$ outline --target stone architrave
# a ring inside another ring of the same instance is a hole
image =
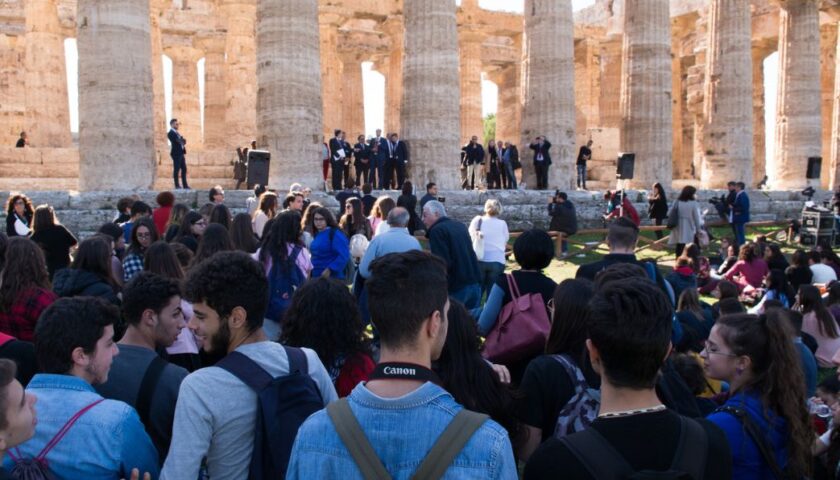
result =
[[[809,157],[820,156],[822,139],[820,62],[820,38],[818,0],[780,0],[779,69],[779,84],[776,121],[776,144],[775,165],[771,172],[771,185],[777,189],[792,190],[801,189],[807,185],[819,186],[819,179],[806,181],[806,170]]]
[[[753,153],[753,95],[750,4],[741,0],[712,0],[709,8],[708,39],[705,86],[705,102],[704,157],[701,168],[701,188],[725,188],[727,181],[741,181],[748,185],[753,185],[752,171]]]
[[[343,102],[333,108],[343,108],[343,124],[342,129],[346,131],[346,140],[352,144],[356,143],[358,135],[365,135],[365,115],[364,92],[361,58],[357,53],[347,53],[342,56],[343,72],[342,76],[343,88]]]
[[[226,66],[225,78],[226,86],[226,102],[225,125],[227,130],[226,141],[228,149],[247,144],[256,139],[256,40],[255,36],[256,0],[220,0],[220,12],[227,26],[225,50]]]
[[[549,171],[549,185],[562,189],[573,188],[575,181],[573,167],[575,159],[575,103],[573,17],[571,0],[525,0],[522,81],[523,104],[521,118],[521,145],[519,150],[523,168],[523,180],[531,189],[537,185],[532,161],[533,153],[528,147],[537,136],[544,136],[552,145],[551,151],[552,165]]]
[[[321,136],[323,127],[318,12],[318,0],[288,0],[281,2],[270,0],[258,0],[257,23],[257,81],[258,89],[257,112],[258,146],[265,146],[272,154],[269,177],[270,185],[285,186],[295,182],[314,188],[323,186],[320,163],[322,152]]]
[[[472,136],[478,136],[480,144],[484,141],[483,137],[484,129],[482,114],[482,64],[481,51],[484,35],[474,29],[462,26],[459,34],[460,74],[461,96],[461,115],[460,119],[461,145],[466,144]]]
[[[649,188],[655,181],[668,185],[672,180],[672,150],[673,136],[671,96],[672,82],[671,47],[671,30],[669,10],[669,2],[660,0],[627,0],[625,4],[623,63],[623,77],[621,93],[622,126],[621,139],[621,151],[635,153],[635,177],[629,183],[630,187]]]
[[[403,65],[403,98],[401,114],[402,139],[406,141],[410,153],[409,178],[418,186],[434,181],[442,189],[455,189],[459,186],[460,90],[458,41],[455,4],[450,0],[413,0],[405,3],[405,55]]]
[[[26,22],[26,46],[25,65],[26,101],[25,128],[29,137],[30,145],[34,147],[69,147],[72,143],[70,127],[66,69],[63,38],[55,0],[27,0],[23,2]]]
[[[154,181],[155,167],[151,57],[150,12],[148,0],[78,0],[79,101],[80,130],[79,135],[80,164],[79,185],[82,191],[150,188]]]

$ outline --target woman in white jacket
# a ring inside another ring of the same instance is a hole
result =
[[[699,206],[696,200],[696,188],[692,186],[685,186],[677,200],[671,208],[669,212],[669,223],[672,224],[672,214],[677,216],[676,227],[672,228],[669,240],[669,245],[675,245],[675,251],[677,258],[681,255],[686,244],[695,242],[695,237],[698,233],[702,224]]]
[[[474,247],[479,243],[483,243],[483,253],[481,247],[476,253],[479,267],[482,296],[488,295],[496,278],[505,271],[505,251],[507,243],[510,237],[508,227],[505,221],[498,218],[502,208],[500,202],[495,199],[490,199],[485,203],[484,210],[485,215],[477,216],[471,221],[469,228]]]

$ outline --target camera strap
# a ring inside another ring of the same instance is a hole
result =
[[[414,380],[424,382],[430,381],[436,384],[440,385],[440,380],[436,373],[430,369],[416,364],[397,362],[387,362],[378,364],[374,370],[369,376],[369,380],[384,380],[391,379]]]

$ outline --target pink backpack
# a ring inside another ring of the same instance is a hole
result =
[[[533,293],[521,295],[516,282],[512,274],[506,276],[512,300],[503,307],[496,323],[486,337],[483,354],[488,359],[496,363],[509,364],[538,354],[544,350],[545,344],[550,328],[550,323],[545,304],[542,297],[539,293]]]

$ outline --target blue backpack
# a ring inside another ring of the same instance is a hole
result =
[[[305,281],[304,276],[296,264],[296,260],[302,249],[301,247],[295,246],[286,261],[282,263],[276,256],[272,260],[272,267],[269,273],[270,295],[266,318],[279,323],[282,319],[283,315],[290,305],[292,297],[296,289],[300,287]]]
[[[234,375],[257,393],[257,414],[254,432],[254,446],[249,468],[248,480],[273,480],[285,478],[293,444],[299,428],[310,415],[324,408],[323,398],[314,380],[308,374],[308,363],[304,352],[298,348],[283,346],[289,361],[289,375],[274,378],[258,364],[245,355],[236,351],[232,352],[215,365]]]

